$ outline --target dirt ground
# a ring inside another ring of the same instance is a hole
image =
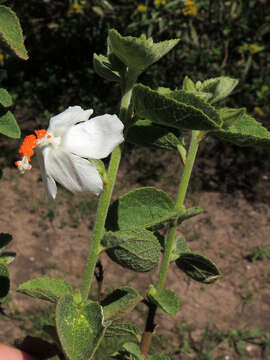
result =
[[[178,232],[186,237],[192,250],[210,257],[221,269],[223,275],[215,284],[205,285],[191,281],[173,265],[169,271],[166,287],[175,291],[180,296],[181,310],[174,320],[160,312],[157,318],[159,325],[157,331],[173,338],[176,324],[184,321],[194,325],[198,334],[202,332],[208,322],[225,331],[246,326],[251,329],[259,328],[270,332],[270,260],[248,262],[246,257],[254,247],[261,245],[270,247],[270,203],[267,196],[270,187],[267,173],[260,173],[262,184],[255,197],[246,196],[247,192],[236,188],[230,192],[224,187],[227,177],[220,177],[217,170],[210,157],[207,174],[205,170],[207,160],[200,162],[195,170],[193,185],[188,196],[187,205],[198,205],[204,209],[204,213],[199,216],[184,223]],[[59,277],[69,281],[75,288],[80,286],[80,281],[86,260],[88,244],[93,226],[96,201],[95,197],[74,196],[59,187],[56,203],[48,206],[44,200],[44,193],[37,163],[33,161],[33,169],[22,177],[12,165],[14,154],[9,153],[6,160],[1,159],[3,173],[0,190],[0,232],[11,233],[13,238],[8,250],[17,252],[16,260],[9,266],[11,274],[11,308],[15,304],[20,312],[30,311],[33,305],[37,307],[44,306],[44,303],[15,292],[20,283],[42,276]],[[115,192],[115,197],[139,186],[155,186],[168,191],[173,197],[177,187],[177,173],[180,165],[175,155],[164,153],[160,150],[151,152],[130,148],[122,161]],[[105,287],[107,291],[126,283],[138,289],[143,295],[150,282],[155,283],[158,270],[143,274],[139,274],[120,268],[104,255],[102,259],[105,271]],[[12,344],[16,338],[24,335],[16,323],[7,321],[5,317],[0,315],[0,340]],[[145,314],[141,304],[132,316],[142,327]],[[250,168],[246,167],[239,176],[235,173],[235,184],[241,178],[252,176]],[[227,164],[230,176],[234,177],[233,169]],[[10,151],[16,148],[18,142],[14,142]],[[205,181],[209,185],[205,192]],[[205,155],[203,150],[200,155]]]

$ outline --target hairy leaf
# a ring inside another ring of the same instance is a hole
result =
[[[138,120],[133,126],[129,128],[128,134],[127,141],[137,145],[148,146],[154,146],[159,148],[163,148],[169,150],[177,150],[177,147],[183,145],[180,138],[180,133],[175,129],[159,126],[154,124],[149,120]]]
[[[155,268],[158,264],[160,257],[161,248],[158,240],[150,231],[144,230],[129,230],[105,233],[102,243],[103,246],[108,248],[107,253],[110,258],[119,265],[137,272],[146,272]]]
[[[8,47],[16,55],[20,58],[24,60],[28,60],[28,55],[26,50],[24,46],[24,40],[19,20],[15,13],[8,7],[0,5],[0,42]]]
[[[0,253],[2,252],[11,241],[12,239],[12,235],[11,235],[7,233],[0,233]]]
[[[150,65],[157,61],[171,50],[179,41],[179,39],[165,41],[154,43],[152,38],[147,39],[144,35],[138,38],[130,36],[121,36],[114,28],[109,31],[109,42],[113,53],[129,68],[138,71],[139,74],[146,69]]]
[[[12,99],[10,95],[6,89],[2,88],[0,88],[0,105],[2,105],[4,107],[10,107],[12,104]]]
[[[166,313],[170,315],[175,316],[179,310],[180,305],[178,296],[172,291],[167,289],[162,289],[161,291],[157,291],[152,284],[151,284],[147,293],[147,296],[151,302],[155,303],[157,305]]]
[[[1,263],[0,264],[0,301],[2,301],[7,295],[9,291],[10,286],[9,273],[7,266]]]
[[[19,138],[21,135],[20,129],[13,115],[10,111],[8,111],[4,113],[0,113],[0,133],[12,138]]]
[[[104,299],[101,304],[103,308],[104,316],[105,320],[114,320],[118,319],[122,317],[126,314],[132,311],[135,306],[143,299],[138,292],[133,288],[126,286],[115,290]]]
[[[110,206],[107,218],[106,225],[107,230],[119,230],[142,228],[150,227],[168,220],[175,215],[174,210],[174,202],[164,191],[151,187],[146,187],[134,190],[122,196]]]
[[[95,352],[104,335],[105,327],[103,324],[103,315],[101,306],[97,303],[89,300],[83,305],[78,305],[75,303],[72,295],[67,295],[59,299],[56,310],[56,320],[57,332],[62,346],[65,353],[70,360],[82,360],[91,359]]]
[[[43,277],[45,278],[37,278],[33,280],[28,281],[20,285],[17,291],[23,293],[32,297],[50,301],[51,302],[55,303],[62,297],[69,294],[72,294],[72,287],[65,281],[61,279],[55,278]]]
[[[209,259],[199,254],[189,252],[183,254],[176,260],[176,264],[180,270],[181,270],[187,275],[196,281],[208,284],[213,282],[217,280],[221,276],[221,272],[213,262]]]
[[[209,134],[214,136],[222,140],[227,141],[236,145],[241,146],[255,146],[270,147],[270,132],[265,128],[250,115],[244,114],[239,118],[230,126],[226,129],[221,129],[217,131],[210,132]]]
[[[221,120],[217,111],[210,105],[205,102],[196,95],[180,90],[173,91],[167,94],[162,94],[143,85],[139,84],[134,87],[133,94],[133,100],[136,114],[141,117],[148,119],[155,123],[165,126],[174,127],[178,129],[207,130],[219,128],[221,125]]]

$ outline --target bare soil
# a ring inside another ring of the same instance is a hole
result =
[[[192,250],[210,257],[221,269],[223,275],[215,284],[205,285],[190,280],[173,265],[169,271],[166,287],[172,289],[179,295],[181,302],[181,310],[174,320],[159,311],[157,318],[158,331],[168,336],[175,345],[176,323],[183,322],[193,324],[195,337],[200,335],[208,322],[224,331],[246,327],[250,329],[258,328],[270,332],[270,260],[248,262],[246,257],[255,246],[263,245],[269,248],[270,218],[269,194],[270,188],[267,172],[257,171],[257,178],[256,193],[253,186],[248,192],[246,187],[236,186],[230,193],[224,184],[239,184],[240,179],[251,176],[252,168],[241,169],[236,167],[237,173],[232,172],[231,163],[227,164],[227,172],[220,177],[220,165],[208,152],[207,158],[198,163],[186,205],[197,205],[205,209],[203,214],[184,223],[179,230],[179,235],[184,235],[188,241]],[[45,303],[17,293],[16,289],[22,282],[42,276],[57,277],[67,280],[77,289],[80,285],[86,259],[89,240],[93,226],[96,201],[95,197],[74,196],[58,186],[57,202],[49,205],[44,201],[44,192],[37,163],[33,161],[33,169],[22,177],[12,165],[17,142],[14,142],[1,158],[3,173],[0,190],[0,232],[12,234],[13,240],[7,250],[17,252],[16,260],[9,266],[11,274],[11,304],[3,307],[7,315],[14,311],[15,306],[19,312],[31,311],[34,307],[43,307]],[[158,150],[153,151],[129,148],[121,163],[114,198],[136,187],[149,185],[164,189],[174,196],[176,192],[180,165],[176,155]],[[104,255],[102,259],[105,271],[105,290],[109,291],[122,284],[128,284],[138,289],[143,295],[150,282],[155,284],[158,269],[149,273],[139,274],[121,268]],[[7,321],[7,316],[0,316],[0,341],[12,344],[15,339],[25,334],[17,322]],[[132,316],[143,327],[146,310],[141,304]],[[257,358],[252,349],[247,359]]]

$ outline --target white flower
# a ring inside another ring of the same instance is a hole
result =
[[[103,182],[99,173],[94,165],[87,160],[87,158],[100,159],[107,157],[114,149],[118,145],[124,141],[123,134],[123,125],[116,115],[111,115],[107,114],[89,119],[94,110],[84,110],[79,106],[68,107],[64,112],[51,118],[49,124],[47,131],[43,130],[36,130],[37,139],[35,138],[33,144],[33,135],[26,137],[19,151],[23,160],[16,163],[21,173],[30,168],[29,164],[30,158],[33,154],[33,148],[36,148],[47,199],[50,200],[55,199],[57,190],[56,181],[69,190],[74,193],[83,192],[91,192],[99,195],[103,188]],[[26,139],[32,137],[30,141]]]

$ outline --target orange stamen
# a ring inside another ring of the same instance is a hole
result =
[[[46,130],[42,129],[40,130],[35,130],[36,137],[34,134],[33,134],[26,136],[24,140],[19,149],[19,153],[21,157],[26,156],[27,156],[29,162],[32,155],[33,157],[34,151],[33,149],[38,145],[38,140],[43,138],[46,134]],[[16,162],[16,166],[18,166],[18,162]]]

